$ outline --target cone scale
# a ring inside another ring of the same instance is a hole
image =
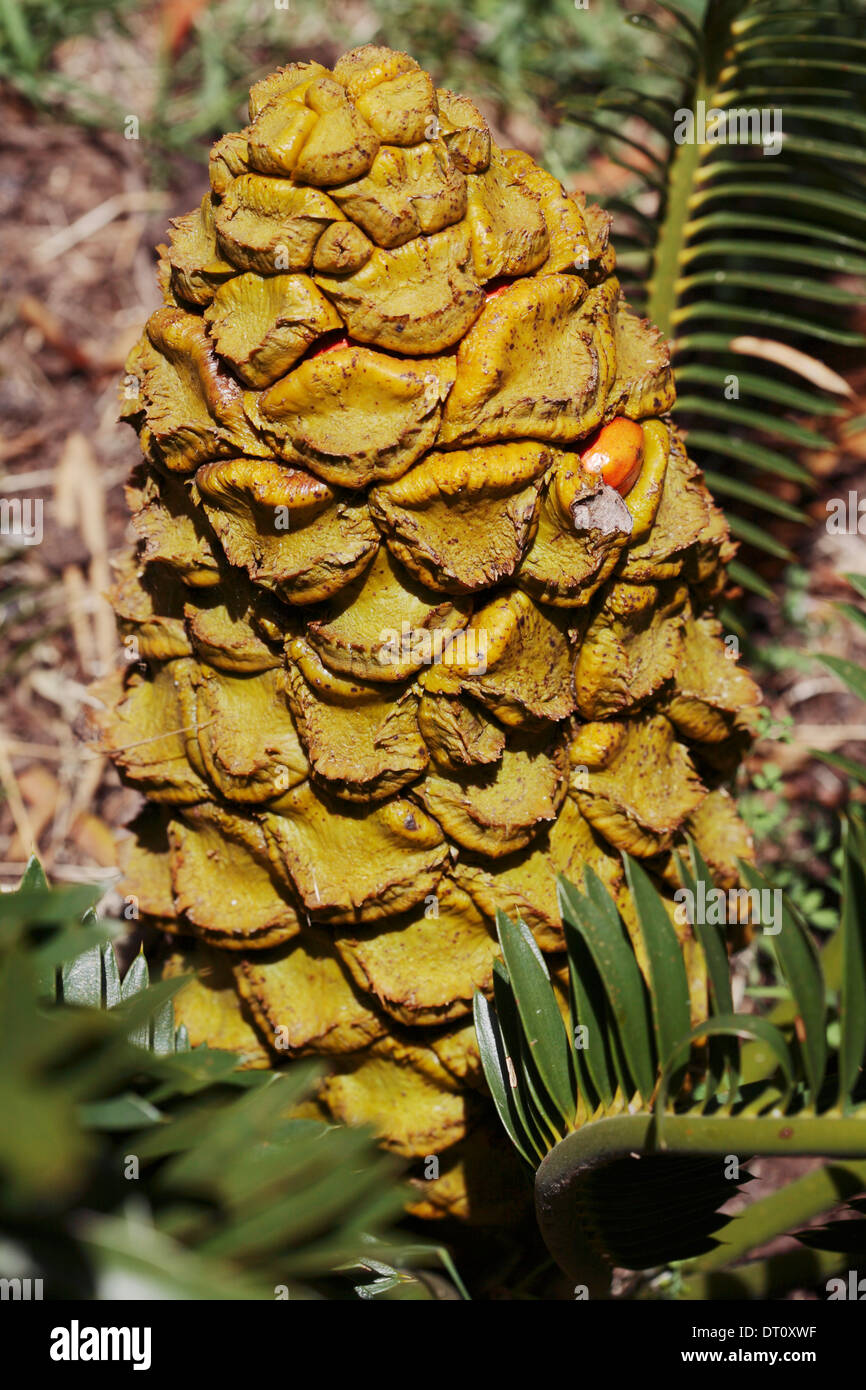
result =
[[[439,89],[409,56],[369,46],[344,55],[330,72],[314,62],[281,68],[251,89],[249,126],[213,146],[210,196],[174,224],[158,265],[163,299],[128,361],[122,408],[142,447],[127,492],[139,543],[120,564],[113,599],[128,663],[100,687],[99,737],[124,781],[146,798],[126,846],[126,890],[170,940],[166,973],[196,972],[176,1007],[194,1042],[233,1048],[253,1067],[319,1054],[330,1063],[317,1104],[338,1121],[373,1123],[386,1145],[414,1161],[418,1214],[496,1220],[510,1203],[511,1161],[486,1097],[470,1013],[474,990],[491,991],[497,906],[528,923],[565,998],[564,939],[555,890],[559,872],[580,884],[586,864],[602,877],[634,930],[620,852],[637,855],[673,904],[673,851],[693,835],[719,883],[729,887],[750,844],[723,784],[738,764],[757,687],[729,656],[715,612],[733,547],[720,513],[669,419],[675,393],[665,342],[622,301],[606,213],[565,192],[523,152],[498,149],[472,101]],[[698,1019],[706,1009],[706,972],[688,926],[678,924]]]

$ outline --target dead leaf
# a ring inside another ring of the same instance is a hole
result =
[[[784,343],[748,336],[731,339],[729,346],[732,351],[761,358],[778,364],[803,377],[819,388],[840,395],[851,396],[853,392],[848,382],[820,361]]]
[[[67,437],[56,471],[54,497],[56,522],[60,527],[78,530],[91,558],[86,577],[78,565],[65,566],[63,577],[69,604],[69,613],[82,663],[88,674],[104,675],[115,665],[117,648],[114,616],[106,597],[111,581],[108,555],[105,495],[102,470],[86,437],[76,430]]]

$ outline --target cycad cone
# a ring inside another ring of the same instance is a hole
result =
[[[332,1063],[319,1103],[337,1120],[373,1123],[386,1145],[413,1160],[420,1214],[496,1219],[508,1205],[511,1168],[484,1091],[470,1010],[474,990],[491,990],[496,905],[528,923],[557,980],[565,979],[555,874],[581,882],[586,863],[610,886],[634,932],[619,852],[639,856],[673,902],[672,850],[693,834],[721,884],[731,884],[748,841],[722,785],[740,756],[742,711],[758,694],[728,653],[712,612],[732,549],[723,518],[665,416],[675,399],[667,351],[657,332],[621,302],[606,214],[571,197],[524,153],[497,148],[473,102],[439,89],[409,56],[370,46],[345,55],[331,72],[314,63],[288,65],[252,88],[248,129],[222,138],[211,151],[211,195],[174,225],[159,266],[164,299],[128,363],[124,411],[144,451],[128,492],[140,543],[121,570],[113,597],[129,663],[103,690],[100,736],[125,781],[148,798],[128,846],[127,877],[140,911],[176,937],[167,971],[197,971],[176,1006],[194,1041],[238,1049],[253,1067],[321,1053]],[[624,498],[591,467],[594,435],[613,419],[641,422],[643,466]],[[706,1008],[706,970],[687,926],[678,923],[698,1018]]]

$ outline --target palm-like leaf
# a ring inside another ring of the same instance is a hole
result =
[[[394,1160],[376,1150],[372,1135],[293,1114],[309,1096],[317,1073],[311,1064],[290,1064],[280,1073],[240,1070],[236,1055],[203,1047],[190,1050],[184,1030],[174,1028],[172,997],[187,982],[182,978],[150,984],[144,955],[139,955],[121,979],[108,925],[93,918],[97,889],[51,889],[33,859],[17,892],[0,895],[0,1205],[0,1273],[11,1278],[31,1271],[45,1280],[47,1297],[112,1297],[118,1280],[147,1298],[248,1299],[351,1295],[346,1273],[351,1272],[360,1297],[429,1298],[427,1288],[401,1265],[444,1262],[460,1286],[446,1254],[433,1245],[405,1247],[392,1238],[406,1195]]]
[[[635,178],[632,190],[607,205],[625,220],[617,238],[623,282],[635,303],[671,338],[680,396],[676,412],[712,488],[728,506],[730,527],[737,538],[782,558],[789,552],[770,532],[762,512],[794,521],[798,510],[768,480],[809,485],[809,474],[790,458],[792,447],[827,448],[825,434],[797,417],[832,417],[846,383],[820,360],[826,350],[862,349],[866,339],[849,326],[850,310],[863,296],[848,283],[866,272],[866,186],[863,135],[866,130],[866,47],[860,14],[847,0],[819,0],[807,9],[772,0],[708,0],[699,23],[672,5],[660,5],[658,20],[642,16],[641,23],[667,35],[674,64],[667,97],[646,99],[636,90],[612,91],[589,103],[572,98],[565,107],[595,127]],[[779,112],[783,132],[780,152],[766,154],[760,145],[716,143],[712,122],[680,144],[688,119],[714,111]],[[741,563],[732,566],[732,577],[767,594],[767,585]],[[630,118],[643,118],[643,137]]]
[[[487,1024],[478,1032],[482,1061],[495,1102],[512,1139],[536,1172],[536,1199],[541,1228],[551,1252],[573,1278],[581,1278],[595,1255],[635,1270],[688,1259],[688,1277],[706,1277],[763,1241],[771,1212],[776,1236],[834,1204],[825,1179],[792,1184],[787,1204],[774,1196],[728,1222],[717,1211],[733,1191],[724,1160],[760,1154],[838,1156],[833,1172],[847,1174],[851,1195],[866,1185],[866,1093],[862,1083],[866,1014],[861,998],[866,960],[866,920],[858,909],[857,884],[866,867],[866,847],[852,829],[845,846],[845,876],[850,888],[840,930],[843,987],[840,997],[828,983],[809,934],[793,909],[785,907],[777,955],[795,1009],[785,1024],[731,1011],[708,935],[723,929],[703,926],[704,948],[710,963],[710,1013],[704,1022],[690,1029],[683,956],[657,890],[634,862],[626,860],[646,961],[646,977],[638,969],[635,948],[610,896],[587,875],[584,894],[562,879],[559,896],[574,981],[568,1029],[577,1094],[566,1137],[549,1137],[541,1164],[534,1156],[555,1102],[550,1091],[539,1093],[539,1070],[529,1079],[522,1059],[560,1035],[561,1019],[552,986],[543,991],[529,963],[529,929],[500,918],[500,942],[522,935],[528,947],[521,956],[512,949],[507,973],[512,1037],[498,1032],[498,1016],[506,1003],[504,982],[498,1006],[477,1005]],[[707,873],[695,851],[683,879],[693,884]],[[744,865],[751,888],[769,887],[760,874]],[[723,1041],[723,1051],[693,1045],[708,1038]],[[835,1023],[839,1042],[828,1047],[827,1021]],[[615,1089],[599,1082],[599,1074],[617,1077]]]

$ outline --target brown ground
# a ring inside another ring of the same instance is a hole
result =
[[[0,775],[6,804],[0,811],[0,880],[16,880],[32,840],[52,878],[111,877],[115,832],[135,803],[75,732],[88,703],[87,684],[117,663],[120,653],[104,595],[112,558],[128,541],[123,485],[138,449],[132,433],[117,423],[117,383],[126,355],[156,301],[152,245],[162,237],[168,217],[186,210],[203,196],[206,174],[179,167],[184,190],[150,191],[143,159],[135,142],[51,122],[8,94],[0,102],[5,147],[0,157],[0,213],[4,226],[0,270],[4,292],[0,323],[0,459],[2,496],[43,499],[44,543],[5,550],[0,598],[2,696],[0,700]]]

